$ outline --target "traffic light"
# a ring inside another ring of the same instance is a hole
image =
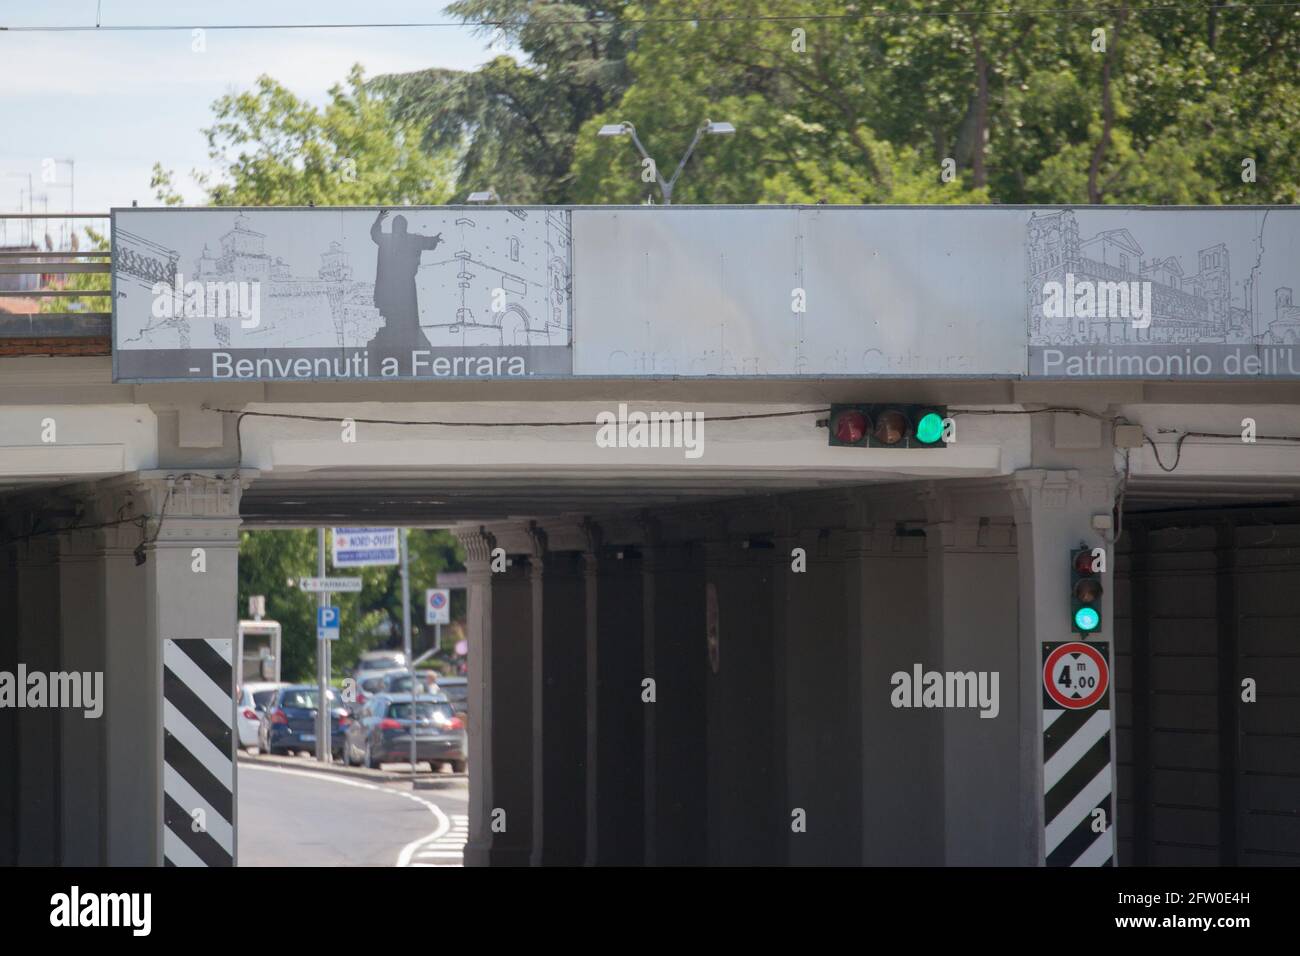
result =
[[[1074,633],[1089,634],[1099,631],[1102,621],[1102,600],[1103,590],[1100,577],[1103,557],[1094,555],[1093,549],[1085,547],[1071,553],[1071,626]]]
[[[946,448],[945,433],[946,407],[911,404],[837,404],[831,406],[830,416],[827,421],[830,446],[885,448]]]

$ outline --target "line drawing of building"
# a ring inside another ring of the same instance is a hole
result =
[[[373,259],[357,263],[356,245],[349,254],[346,235],[330,240],[320,255],[316,275],[295,275],[290,264],[274,253],[275,238],[253,227],[257,217],[238,211],[213,246],[206,243],[185,269],[185,254],[119,233],[120,274],[129,274],[144,295],[131,288],[123,297],[124,348],[364,348],[386,322],[374,304]],[[572,218],[568,210],[503,209],[487,211],[401,209],[415,231],[432,232],[443,227],[460,238],[450,255],[422,262],[416,276],[421,327],[433,347],[570,345],[572,340]],[[241,328],[236,317],[152,317],[152,287],[157,282],[173,285],[179,272],[183,281],[260,283],[261,317],[257,328]],[[355,223],[345,219],[345,229],[367,236],[372,216],[359,212]]]
[[[1257,334],[1253,278],[1243,284],[1243,305],[1233,305],[1230,255],[1226,243],[1218,242],[1197,250],[1197,272],[1188,275],[1175,255],[1147,257],[1134,235],[1126,228],[1104,230],[1085,240],[1081,238],[1074,210],[1066,209],[1030,215],[1026,229],[1026,303],[1030,345],[1132,345],[1202,343],[1244,344],[1269,342],[1274,336]],[[1052,318],[1043,315],[1044,291],[1048,282],[1065,283],[1067,275],[1094,282],[1151,282],[1151,322],[1149,328],[1136,328],[1131,318],[1110,316]]]

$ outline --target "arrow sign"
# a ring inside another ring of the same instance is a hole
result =
[[[339,578],[325,578],[303,577],[299,579],[300,590],[313,593],[347,593],[360,592],[362,588],[362,579],[353,577]]]

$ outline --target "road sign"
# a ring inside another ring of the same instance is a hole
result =
[[[334,528],[332,534],[334,567],[359,567],[377,565],[396,565],[400,563],[398,532],[396,528],[374,528],[350,527],[346,528]]]
[[[426,594],[426,625],[445,624],[450,624],[450,593],[448,589],[427,589]]]
[[[312,593],[353,593],[362,591],[362,579],[358,577],[330,578],[304,577],[299,579],[299,590]]]
[[[439,588],[448,589],[467,588],[468,584],[468,577],[467,572],[463,571],[456,572],[448,571],[442,571],[437,574],[437,584]]]
[[[317,640],[338,640],[341,614],[340,608],[333,606],[325,606],[317,608]]]
[[[1117,844],[1115,825],[1115,777],[1112,750],[1109,686],[1109,642],[1043,642],[1042,755],[1044,862],[1049,867],[1099,867],[1115,865]]]
[[[1057,646],[1046,655],[1043,672],[1044,687],[1051,701],[1065,709],[1076,710],[1091,707],[1104,697],[1108,687],[1109,676],[1107,661],[1095,646],[1082,642],[1069,642]]]

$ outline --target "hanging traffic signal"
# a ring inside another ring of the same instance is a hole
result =
[[[1071,552],[1071,622],[1073,633],[1092,634],[1100,628],[1102,621],[1101,615],[1103,590],[1099,573],[1104,567],[1104,556],[1094,554],[1094,549],[1086,548]]]
[[[947,416],[946,407],[911,404],[837,404],[831,406],[830,416],[827,421],[830,446],[885,448],[946,448],[945,427]]]

